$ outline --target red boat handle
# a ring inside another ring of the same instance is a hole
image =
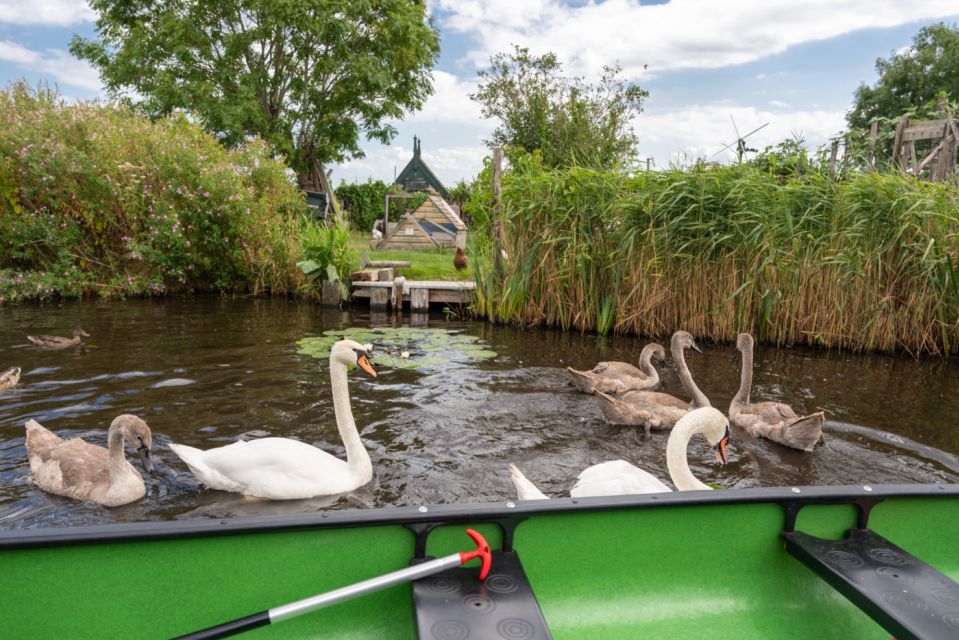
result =
[[[480,581],[484,580],[488,574],[491,566],[492,557],[490,548],[484,537],[479,533],[472,529],[467,529],[466,532],[478,546],[475,550],[468,552],[460,552],[461,564],[465,565],[466,563],[475,558],[481,558],[481,569],[479,577]]]

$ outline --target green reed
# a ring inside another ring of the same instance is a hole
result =
[[[577,168],[544,171],[534,160],[519,158],[503,178],[501,273],[494,273],[493,246],[490,236],[493,215],[487,188],[479,188],[471,208],[478,227],[472,235],[478,286],[477,311],[500,321],[589,331],[663,335],[680,328],[719,340],[732,340],[739,331],[751,331],[766,341],[882,351],[942,354],[959,353],[959,189],[956,184],[930,184],[895,174],[863,173],[839,181],[814,173],[786,181],[746,166],[719,166],[628,175]]]

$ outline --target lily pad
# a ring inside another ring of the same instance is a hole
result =
[[[498,355],[477,337],[470,335],[438,328],[354,328],[327,330],[320,336],[301,339],[297,343],[300,347],[298,354],[321,359],[328,358],[333,344],[340,339],[350,339],[362,343],[372,343],[374,347],[372,355],[374,366],[392,369],[427,369],[453,363],[470,363],[494,358]]]

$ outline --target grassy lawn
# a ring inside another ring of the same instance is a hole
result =
[[[457,272],[453,265],[454,249],[392,250],[373,251],[370,247],[371,236],[366,232],[352,231],[351,236],[353,246],[357,251],[361,259],[365,257],[370,260],[411,261],[411,267],[397,269],[396,273],[405,277],[410,280],[467,280],[471,278],[471,269]]]

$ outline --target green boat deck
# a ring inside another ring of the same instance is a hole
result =
[[[450,522],[430,534],[427,552],[438,557],[469,546],[463,533],[466,523],[481,531],[497,549],[502,535],[494,519],[525,518],[516,528],[514,543],[551,632],[556,639],[679,638],[873,638],[885,640],[891,635],[785,551],[781,540],[786,502],[805,499],[828,503],[805,506],[799,513],[796,530],[835,540],[856,523],[857,511],[852,504],[827,504],[862,498],[862,488],[757,489],[522,503],[436,506],[424,513],[414,508],[335,512],[263,519],[150,523],[0,533],[0,600],[3,604],[4,637],[122,638],[170,638],[407,566],[414,552],[415,535],[403,523]],[[869,496],[883,499],[872,511],[868,527],[952,578],[959,579],[959,487],[950,485],[874,487]],[[245,634],[250,638],[416,638],[410,585],[403,585]]]

